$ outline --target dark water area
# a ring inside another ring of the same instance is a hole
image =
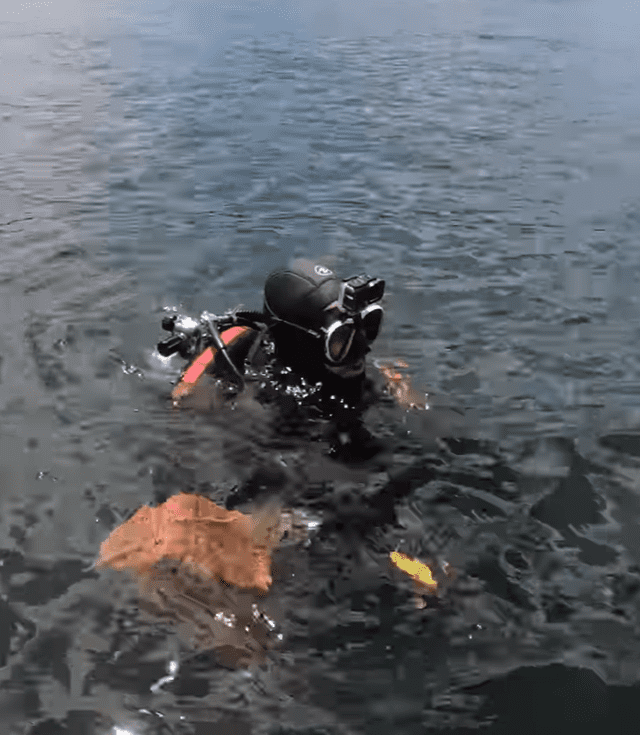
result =
[[[640,704],[640,504],[639,251],[640,223],[640,9],[635,2],[431,2],[370,5],[302,2],[225,4],[140,2],[28,3],[1,12],[0,248],[0,730],[13,735],[245,735],[297,733],[636,733]],[[172,410],[168,396],[181,365],[178,357],[164,363],[154,350],[164,306],[192,312],[259,306],[266,272],[301,254],[320,259],[345,276],[365,270],[386,279],[385,322],[370,359],[406,361],[412,383],[464,410],[464,420],[454,434],[437,411],[420,415],[383,402],[366,414],[367,427],[391,446],[381,460],[355,465],[330,458],[322,441],[278,431],[269,413],[248,394],[221,411]],[[158,503],[178,492],[198,492],[229,507],[256,488],[280,495],[318,525],[310,542],[286,545],[274,554],[274,582],[253,627],[271,641],[266,657],[248,668],[214,646],[190,645],[179,633],[179,617],[146,608],[129,576],[92,567],[103,539],[141,505]],[[388,566],[392,549],[416,555],[440,571],[441,589],[420,608],[411,582]]]

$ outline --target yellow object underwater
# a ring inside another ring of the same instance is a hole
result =
[[[433,589],[437,588],[437,583],[433,578],[431,571],[427,565],[420,561],[397,551],[392,551],[390,555],[391,562],[399,569],[409,576],[419,584]]]

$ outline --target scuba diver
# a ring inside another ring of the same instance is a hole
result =
[[[177,352],[184,358],[192,361],[193,370],[186,370],[174,393],[174,400],[188,394],[205,371],[224,374],[242,386],[244,382],[245,362],[249,356],[255,357],[255,347],[268,335],[272,341],[276,357],[310,383],[329,383],[345,386],[344,380],[361,380],[364,374],[364,358],[379,333],[383,312],[381,302],[385,284],[383,280],[364,275],[341,280],[328,268],[304,259],[297,259],[289,267],[276,270],[268,276],[264,290],[264,307],[262,312],[235,309],[219,317],[204,311],[199,321],[176,315],[163,318],[162,327],[174,335],[158,343],[158,350],[164,358]]]
[[[163,358],[178,353],[190,362],[171,394],[175,405],[193,392],[205,375],[212,375],[225,383],[229,397],[238,393],[248,379],[261,382],[258,400],[264,403],[277,402],[290,420],[298,406],[307,406],[319,418],[331,418],[333,430],[332,455],[357,461],[369,458],[381,450],[381,445],[362,425],[362,414],[375,399],[373,387],[365,372],[365,359],[380,331],[383,313],[384,280],[363,274],[342,280],[326,266],[304,259],[297,259],[289,266],[272,271],[265,282],[263,311],[232,310],[220,317],[204,311],[198,320],[175,314],[163,317],[162,326],[172,335],[157,344]]]
[[[99,565],[135,571],[148,609],[178,620],[201,645],[220,649],[219,656],[228,658],[236,648],[247,660],[260,660],[268,646],[273,625],[248,598],[228,588],[267,591],[271,584],[270,550],[278,545],[344,537],[345,556],[359,554],[365,538],[374,527],[394,522],[396,497],[412,487],[411,478],[390,476],[386,485],[354,498],[352,484],[332,490],[323,478],[361,476],[362,472],[323,471],[320,492],[316,483],[307,483],[306,461],[316,453],[303,451],[300,464],[295,456],[298,445],[319,439],[323,455],[328,444],[330,457],[345,464],[366,462],[384,467],[383,452],[387,447],[363,425],[363,414],[373,403],[386,399],[366,373],[366,358],[381,329],[385,281],[365,274],[341,279],[325,265],[299,259],[267,276],[262,311],[233,310],[219,317],[206,311],[197,319],[175,313],[165,315],[161,326],[171,334],[156,346],[161,357],[179,354],[188,363],[172,391],[173,405],[197,405],[210,394],[222,396],[222,421],[226,421],[224,405],[228,399],[232,410],[246,385],[244,396],[272,409],[264,412],[268,422],[275,421],[275,442],[268,441],[269,454],[255,467],[250,453],[241,455],[240,484],[227,491],[223,508],[205,496],[191,492],[164,498],[154,509],[147,505],[114,531],[101,547]],[[387,390],[389,404],[406,402],[409,391]],[[290,445],[286,434],[294,434],[294,455],[282,459],[281,449]],[[394,564],[418,563],[396,552],[391,558]],[[249,514],[235,511],[238,505],[257,502]],[[396,389],[402,381],[390,371],[389,378]],[[251,419],[249,414],[235,414],[240,419]],[[424,393],[415,399],[426,405]]]
[[[270,404],[278,408],[280,433],[308,433],[310,425],[324,421],[323,439],[330,445],[329,457],[349,463],[368,461],[389,447],[364,426],[363,415],[371,405],[385,403],[421,414],[417,432],[433,446],[441,436],[456,433],[452,426],[460,424],[460,411],[450,406],[446,399],[413,389],[407,376],[398,369],[409,367],[402,360],[384,363],[373,361],[377,370],[372,377],[366,374],[366,357],[380,332],[383,316],[384,280],[364,274],[341,279],[328,267],[306,259],[296,259],[289,266],[273,270],[265,280],[263,311],[249,311],[236,308],[219,317],[204,311],[198,320],[176,314],[165,316],[161,325],[172,335],[158,344],[158,352],[165,357],[177,353],[190,362],[172,391],[173,405],[178,405],[202,384],[206,376],[213,377],[227,398],[234,399],[248,380],[254,384],[256,398],[262,405]]]

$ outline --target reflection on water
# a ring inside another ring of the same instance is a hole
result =
[[[638,127],[635,25],[625,5],[602,20],[602,2],[569,8],[567,3],[419,4],[405,2],[393,14],[381,7],[253,5],[242,10],[214,6],[102,3],[100,16],[87,7],[71,21],[64,4],[0,26],[6,63],[0,124],[0,654],[0,720],[6,733],[424,733],[485,726],[486,732],[635,732],[640,576],[637,321]],[[366,413],[365,425],[386,447],[373,461],[348,464],[331,457],[320,426],[303,422],[288,434],[250,390],[221,410],[171,409],[170,391],[181,366],[152,354],[164,306],[192,312],[260,306],[264,274],[293,255],[321,257],[341,273],[369,272],[386,279],[385,324],[372,356],[381,365],[404,362],[387,376],[388,390],[408,406],[428,398],[429,410],[403,407],[386,395]],[[101,543],[142,505],[156,506],[179,492],[197,493],[228,509],[270,495],[317,528],[308,545],[297,535],[273,553],[271,590],[260,599],[165,570],[141,591],[128,576],[92,568]],[[426,563],[440,585],[421,607],[413,581],[389,566],[392,551]]]

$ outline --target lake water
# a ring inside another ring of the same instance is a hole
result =
[[[640,2],[581,2],[323,2],[114,2],[25,3],[0,11],[0,714],[3,732],[36,735],[431,733],[636,733],[639,703],[640,481],[640,247]],[[281,437],[249,397],[232,413],[172,411],[167,398],[181,364],[163,364],[154,353],[163,307],[220,312],[238,304],[259,308],[265,273],[299,254],[321,259],[346,276],[364,270],[387,279],[385,326],[371,357],[406,360],[412,382],[465,408],[464,429],[435,448],[429,440],[443,428],[388,406],[372,410],[366,419],[373,433],[393,438],[394,449],[381,464],[353,467],[328,459],[323,444]],[[307,547],[283,548],[275,560],[274,585],[261,605],[281,636],[262,664],[239,669],[185,644],[171,621],[142,613],[135,584],[125,575],[92,569],[101,541],[136,509],[180,491],[197,491],[225,504],[236,488],[298,489],[297,506],[325,523],[326,532]],[[397,548],[453,570],[439,597],[417,608],[411,584],[390,571],[387,554]],[[395,498],[396,525],[379,523],[375,502]]]

